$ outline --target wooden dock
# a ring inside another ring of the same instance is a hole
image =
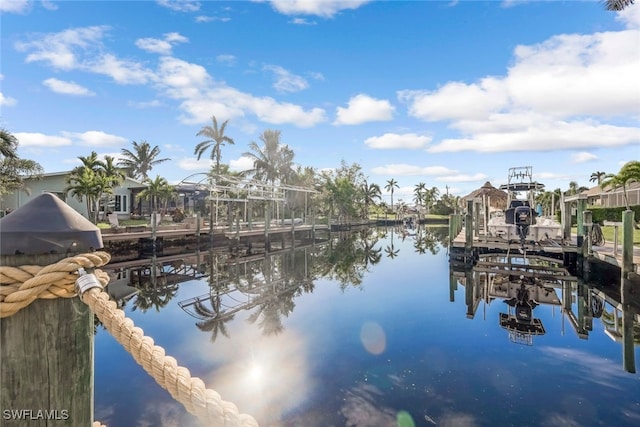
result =
[[[130,227],[123,227],[120,229],[111,229],[103,230],[102,235],[103,242],[114,241],[147,239],[157,238],[176,238],[192,236],[206,237],[210,235],[211,227],[205,227],[198,229],[181,225],[174,225],[170,226],[160,226],[155,231],[150,227],[146,226]],[[216,226],[213,230],[213,234],[214,238],[229,238],[259,236],[265,236],[265,231],[264,227],[241,227],[240,229]],[[294,225],[294,227],[287,225],[270,226],[266,232],[267,235],[276,235],[286,233],[309,231],[327,231],[329,227],[325,224],[317,224],[313,225],[305,224]]]

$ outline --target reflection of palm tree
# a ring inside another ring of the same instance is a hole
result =
[[[142,312],[146,312],[150,308],[155,307],[156,311],[160,311],[160,308],[165,307],[177,293],[178,289],[178,284],[159,284],[154,286],[149,281],[141,286],[138,286],[139,291],[134,302],[132,310],[140,309]]]
[[[421,254],[425,254],[427,250],[431,253],[435,255],[439,252],[440,248],[436,234],[430,229],[426,229],[426,230],[419,226],[414,244],[415,251]]]
[[[385,248],[385,252],[389,258],[393,259],[394,258],[399,254],[399,250],[395,250],[393,241],[394,235],[394,230],[392,227],[391,232],[391,243]]]

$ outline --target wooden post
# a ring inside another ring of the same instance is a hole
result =
[[[78,298],[58,298],[54,299],[38,299],[13,315],[0,319],[0,392],[1,424],[6,427],[17,426],[91,426],[93,419],[93,337],[94,333],[93,312]],[[64,258],[102,247],[102,237],[98,228],[55,196],[45,192],[0,221],[0,263],[4,266],[20,266],[28,264],[44,266],[52,264]],[[17,250],[24,255],[13,255]],[[55,249],[58,253],[50,254]]]
[[[629,274],[633,268],[633,239],[634,217],[634,211],[630,210],[626,210],[622,216],[622,269],[621,273],[623,279],[629,279]]]
[[[449,218],[449,245],[451,248],[454,239],[455,233],[455,215],[450,213]]]
[[[593,254],[592,247],[592,231],[593,227],[592,212],[588,210],[583,212],[583,221],[584,233],[586,236],[586,251],[585,255],[591,256]]]
[[[577,211],[576,215],[577,221],[577,236],[583,236],[585,235],[584,231],[583,214],[586,208],[586,196],[580,195],[577,200]]]
[[[467,205],[467,213],[465,217],[465,252],[470,252],[472,248],[473,242],[473,204],[474,204],[472,200],[468,200]]]
[[[449,301],[451,302],[455,302],[455,292],[457,289],[457,283],[458,283],[457,279],[454,275],[452,269],[450,269],[449,274]]]
[[[572,223],[571,206],[571,202],[564,201],[564,195],[562,195],[561,200],[561,209],[562,207],[561,213],[563,229],[563,239],[571,239],[571,227]]]

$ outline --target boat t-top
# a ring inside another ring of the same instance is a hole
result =
[[[488,225],[489,234],[509,241],[519,241],[523,246],[528,242],[538,243],[544,240],[552,241],[560,236],[562,226],[551,218],[541,216],[541,212],[537,212],[534,208],[536,194],[544,189],[544,184],[534,181],[531,165],[523,167],[510,167],[507,184],[500,185],[500,189],[506,191],[508,196],[507,203],[507,208],[502,215],[495,216],[489,220]]]

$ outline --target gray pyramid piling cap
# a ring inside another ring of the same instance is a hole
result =
[[[14,255],[18,254],[35,255],[50,253],[70,253],[87,252],[103,248],[102,236],[99,228],[53,194],[44,193],[7,215],[0,220],[0,255]]]

